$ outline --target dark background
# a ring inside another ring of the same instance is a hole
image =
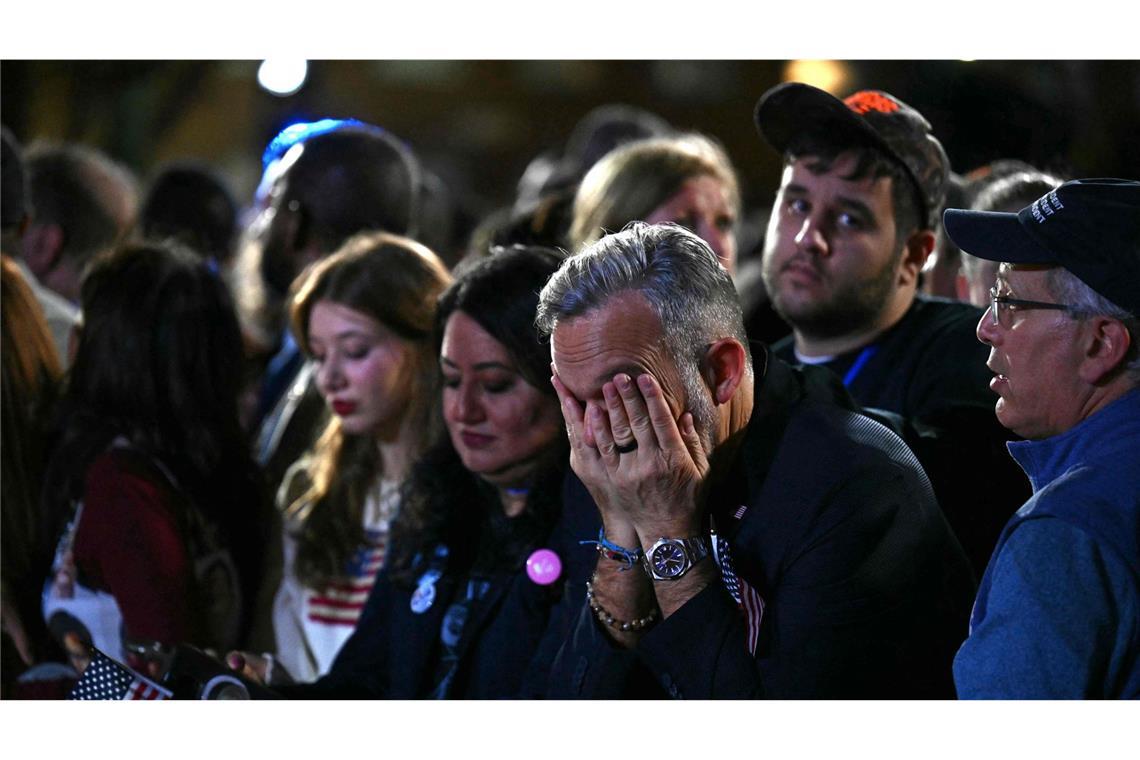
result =
[[[203,158],[223,171],[240,201],[249,199],[260,172],[260,155],[268,140],[289,122],[327,117],[352,117],[384,126],[410,143],[427,165],[444,179],[471,214],[478,216],[511,201],[517,181],[530,160],[544,150],[559,149],[577,120],[598,104],[624,102],[653,110],[676,126],[705,132],[723,141],[740,174],[746,206],[761,209],[771,201],[778,179],[778,158],[757,136],[750,115],[760,93],[784,79],[810,79],[802,62],[776,61],[495,60],[491,61],[310,61],[308,83],[293,96],[278,97],[261,90],[255,78],[260,61],[79,61],[7,60],[0,64],[0,115],[24,144],[39,138],[76,141],[101,148],[147,179],[164,160]],[[841,96],[862,88],[885,89],[925,113],[960,174],[998,158],[1018,158],[1065,175],[1140,177],[1140,64],[1135,61],[890,61],[828,61],[831,82],[813,81]]]

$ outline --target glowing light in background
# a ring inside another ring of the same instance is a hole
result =
[[[271,93],[282,97],[292,95],[301,89],[307,79],[308,65],[307,60],[301,59],[267,59],[262,62],[258,71],[258,82],[266,90]]]
[[[789,62],[785,68],[783,77],[784,81],[798,81],[817,87],[836,95],[847,94],[839,92],[848,88],[849,73],[846,66],[841,62],[830,60],[795,60]]]

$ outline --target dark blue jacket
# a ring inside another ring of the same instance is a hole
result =
[[[558,603],[565,595],[576,600],[584,599],[584,584],[592,565],[593,552],[577,543],[580,536],[597,536],[597,512],[563,512],[543,547],[552,549],[562,559],[563,573],[557,582],[546,587],[532,582],[523,568],[493,577],[488,591],[472,609],[457,645],[459,665],[448,697],[463,699],[487,699],[532,696],[545,680],[546,670],[554,653],[550,645],[540,649],[540,642],[547,633],[551,641],[558,642],[569,623]],[[337,656],[328,674],[313,683],[277,688],[282,697],[309,699],[414,699],[428,697],[434,688],[440,657],[440,630],[448,606],[466,586],[466,577],[446,568],[436,583],[435,602],[420,614],[411,609],[413,589],[393,581],[386,569],[380,572],[355,630]]]

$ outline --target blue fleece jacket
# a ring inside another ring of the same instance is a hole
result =
[[[1066,432],[1044,440],[1009,443],[1009,451],[1029,476],[1034,494],[1005,527],[981,582],[971,619],[971,631],[954,660],[955,684],[960,698],[1019,699],[1140,698],[1140,389],[1135,389]]]

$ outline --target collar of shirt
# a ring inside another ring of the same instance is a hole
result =
[[[1135,388],[1065,432],[1045,439],[1008,442],[1007,449],[1029,478],[1035,493],[1076,466],[1088,463],[1111,463],[1113,457],[1125,452],[1132,453],[1132,449],[1140,439],[1140,388]]]

